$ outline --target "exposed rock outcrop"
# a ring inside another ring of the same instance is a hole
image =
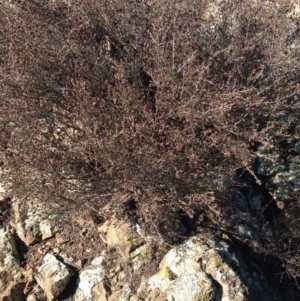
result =
[[[148,273],[140,273],[159,254],[152,247],[151,243],[156,237],[146,237],[138,224],[127,219],[119,220],[113,216],[97,229],[100,237],[96,236],[93,243],[97,245],[104,240],[105,244],[100,253],[94,253],[94,259],[86,265],[84,257],[77,257],[77,261],[71,258],[66,247],[62,253],[60,247],[67,245],[72,245],[72,241],[66,241],[63,245],[58,243],[58,239],[52,238],[48,241],[41,241],[36,244],[46,246],[53,244],[44,258],[42,265],[34,271],[29,269],[24,271],[20,268],[16,246],[12,235],[1,229],[1,246],[3,260],[6,264],[1,267],[1,297],[5,297],[7,301],[22,301],[26,297],[28,301],[39,301],[44,293],[48,301],[53,301],[64,292],[75,270],[79,269],[79,275],[73,286],[73,297],[69,300],[82,301],[92,301],[96,300],[111,301],[135,301],[142,300],[147,301],[162,300],[187,301],[191,300],[214,301],[238,301],[247,300],[263,301],[274,300],[274,293],[263,273],[259,268],[248,265],[239,251],[234,251],[234,245],[230,240],[226,241],[203,233],[190,238],[180,245],[170,249],[160,262],[159,267]],[[239,228],[241,236],[252,236],[251,230],[242,224]],[[55,251],[57,256],[51,255],[50,250]],[[88,231],[85,227],[84,234]],[[136,287],[132,288],[135,281]],[[80,230],[79,240],[82,234]]]
[[[203,239],[199,237],[192,237],[183,244],[170,250],[163,259],[160,265],[158,273],[148,279],[143,281],[138,291],[139,298],[149,301],[160,300],[190,301],[195,300],[211,301],[214,300],[233,301],[248,300],[270,300],[270,294],[264,286],[260,279],[252,276],[244,267],[243,259],[237,258],[233,252],[229,250],[229,246],[226,242],[213,237],[209,239]]]

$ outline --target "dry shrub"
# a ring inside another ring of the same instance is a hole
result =
[[[229,186],[224,184],[242,164],[251,167],[253,156],[249,150],[249,142],[263,138],[265,126],[273,114],[298,101],[299,60],[297,47],[291,47],[299,32],[285,13],[290,1],[281,1],[278,5],[252,1],[224,1],[218,4],[220,10],[215,10],[215,17],[209,16],[209,11],[214,11],[207,1],[193,0],[169,1],[165,0],[57,1],[40,0],[36,1],[13,1],[13,6],[1,1],[1,45],[0,78],[1,94],[0,115],[3,126],[9,122],[12,128],[10,141],[5,140],[0,146],[6,151],[14,170],[14,194],[44,199],[54,207],[64,205],[68,199],[76,208],[86,204],[99,208],[107,203],[107,195],[117,191],[130,191],[138,199],[141,212],[145,220],[157,222],[157,210],[169,208],[171,215],[179,209],[190,210],[210,210],[219,214],[230,209]]]

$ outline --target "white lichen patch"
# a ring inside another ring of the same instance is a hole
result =
[[[75,301],[92,301],[93,299],[93,288],[95,287],[103,281],[105,280],[105,260],[104,256],[100,256],[100,257],[94,259],[91,264],[86,270],[82,271],[77,281],[78,287],[75,295],[74,298]]]
[[[39,225],[40,231],[42,235],[42,240],[49,238],[53,236],[51,224],[50,225],[49,221],[41,221]]]
[[[243,301],[247,300],[247,289],[240,278],[244,273],[239,261],[233,255],[229,250],[230,248],[226,242],[214,237],[204,239],[199,237],[192,237],[183,244],[170,250],[163,259],[159,267],[159,271],[147,280],[144,280],[138,290],[138,296],[148,296],[147,300],[152,301],[160,299],[165,299],[169,301],[190,301],[199,300],[206,301],[215,300],[215,296],[220,296],[220,287],[222,290],[222,301]],[[218,287],[214,284],[218,282]]]

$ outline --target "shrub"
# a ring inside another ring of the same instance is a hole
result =
[[[242,163],[251,169],[254,156],[249,149],[249,142],[268,138],[268,126],[274,114],[298,102],[299,59],[296,45],[297,28],[285,13],[290,1],[265,4],[259,1],[222,1],[214,6],[207,1],[193,0],[170,1],[164,0],[99,1],[93,0],[80,1],[74,0],[64,1],[33,0],[20,2],[1,1],[1,45],[0,78],[1,92],[0,116],[3,130],[8,122],[13,129],[7,132],[11,139],[2,140],[1,147],[6,151],[14,172],[14,194],[44,199],[55,208],[69,201],[77,207],[87,204],[99,209],[108,202],[107,195],[117,191],[130,191],[138,199],[140,213],[145,220],[159,223],[156,213],[159,208],[168,208],[172,214],[180,209],[187,211],[208,210],[214,215],[230,211],[231,205],[225,182],[229,180]]]

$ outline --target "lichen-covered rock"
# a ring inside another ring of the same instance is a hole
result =
[[[44,220],[39,223],[39,228],[42,235],[42,240],[44,240],[52,237],[53,235],[53,228],[51,224],[48,220]]]
[[[219,4],[223,1],[221,0],[215,0],[217,1],[212,1],[208,2],[205,8],[204,13],[202,16],[202,20],[207,21],[218,20],[218,19],[220,16],[220,8]]]
[[[256,164],[256,173],[259,175],[268,177],[267,182],[267,188],[276,201],[288,199],[300,192],[300,157],[294,149],[298,149],[299,140],[286,139],[278,137],[274,138],[280,146],[276,154],[270,154],[271,150],[262,146],[259,150],[259,157]]]
[[[49,216],[47,209],[44,204],[36,200],[32,200],[31,202],[26,202],[23,200],[13,200],[12,206],[14,211],[14,220],[12,224],[21,240],[28,246],[31,246],[41,241],[49,238],[53,236],[57,231],[54,226],[55,222],[54,223],[55,216]]]
[[[132,294],[132,292],[129,286],[129,284],[127,284],[121,289],[114,292],[108,297],[108,301],[127,301],[131,300]]]
[[[18,253],[15,241],[11,234],[7,233],[2,226],[0,229],[0,294],[6,290],[11,282],[18,276],[19,272],[19,267],[20,263],[18,257]]]
[[[64,290],[70,279],[74,273],[70,268],[58,260],[57,260],[55,256],[48,253],[44,258],[44,264],[38,268],[38,273],[35,277],[38,283],[45,293],[47,297],[48,301],[54,301]]]
[[[130,261],[137,268],[150,261],[151,259],[151,255],[150,246],[147,241],[147,238],[142,236],[142,233],[140,232],[139,225],[131,223],[128,221],[119,221],[114,217],[105,223],[100,227],[98,229],[101,238],[107,245],[109,249],[116,249],[118,253],[125,261]]]
[[[158,273],[148,279],[144,279],[137,293],[137,297],[146,301],[162,300],[175,301],[193,301],[197,300],[206,301],[212,300],[233,301],[244,301],[249,300],[250,295],[257,300],[269,300],[269,295],[262,284],[258,280],[253,278],[243,267],[237,259],[234,254],[229,251],[229,245],[223,241],[217,239],[213,237],[207,240],[197,237],[192,237],[179,247],[175,247],[167,253],[160,264]]]
[[[238,227],[238,233],[240,236],[240,237],[244,238],[253,239],[254,237],[254,233],[252,229],[246,225],[242,224],[241,223]]]
[[[259,141],[257,149],[256,172],[259,176],[263,176],[266,180],[266,187],[268,191],[274,198],[278,206],[280,201],[288,200],[292,198],[300,192],[300,159],[299,148],[300,144],[299,133],[299,113],[294,110],[286,110],[274,114],[273,121],[269,127],[270,129],[268,132],[269,137],[266,142],[263,139]]]
[[[300,156],[295,156],[291,161],[287,161],[282,158],[277,157],[276,159],[268,158],[259,158],[257,162],[257,174],[265,176],[269,176],[268,183],[268,189],[272,195],[276,199],[288,199],[294,194],[300,191]]]
[[[142,284],[138,291],[138,295],[139,297],[148,301],[157,300],[176,300],[184,301],[201,300],[205,301],[214,300],[216,293],[216,289],[212,279],[210,277],[203,269],[199,263],[197,253],[202,253],[206,252],[202,248],[206,249],[206,245],[199,241],[189,240],[184,244],[177,248],[174,248],[170,250],[161,262],[158,273],[154,275],[147,281],[142,283]]]
[[[109,286],[107,282],[108,280],[106,276],[106,268],[105,254],[97,258],[92,261],[91,265],[81,272],[77,281],[78,286],[74,298],[75,301],[92,301],[97,300],[102,301],[106,301],[110,294],[111,294]]]
[[[19,257],[15,241],[12,235],[6,231],[3,227],[0,227],[0,299],[10,301],[20,301],[24,300],[23,288],[25,285],[21,279],[22,271],[20,266]]]

